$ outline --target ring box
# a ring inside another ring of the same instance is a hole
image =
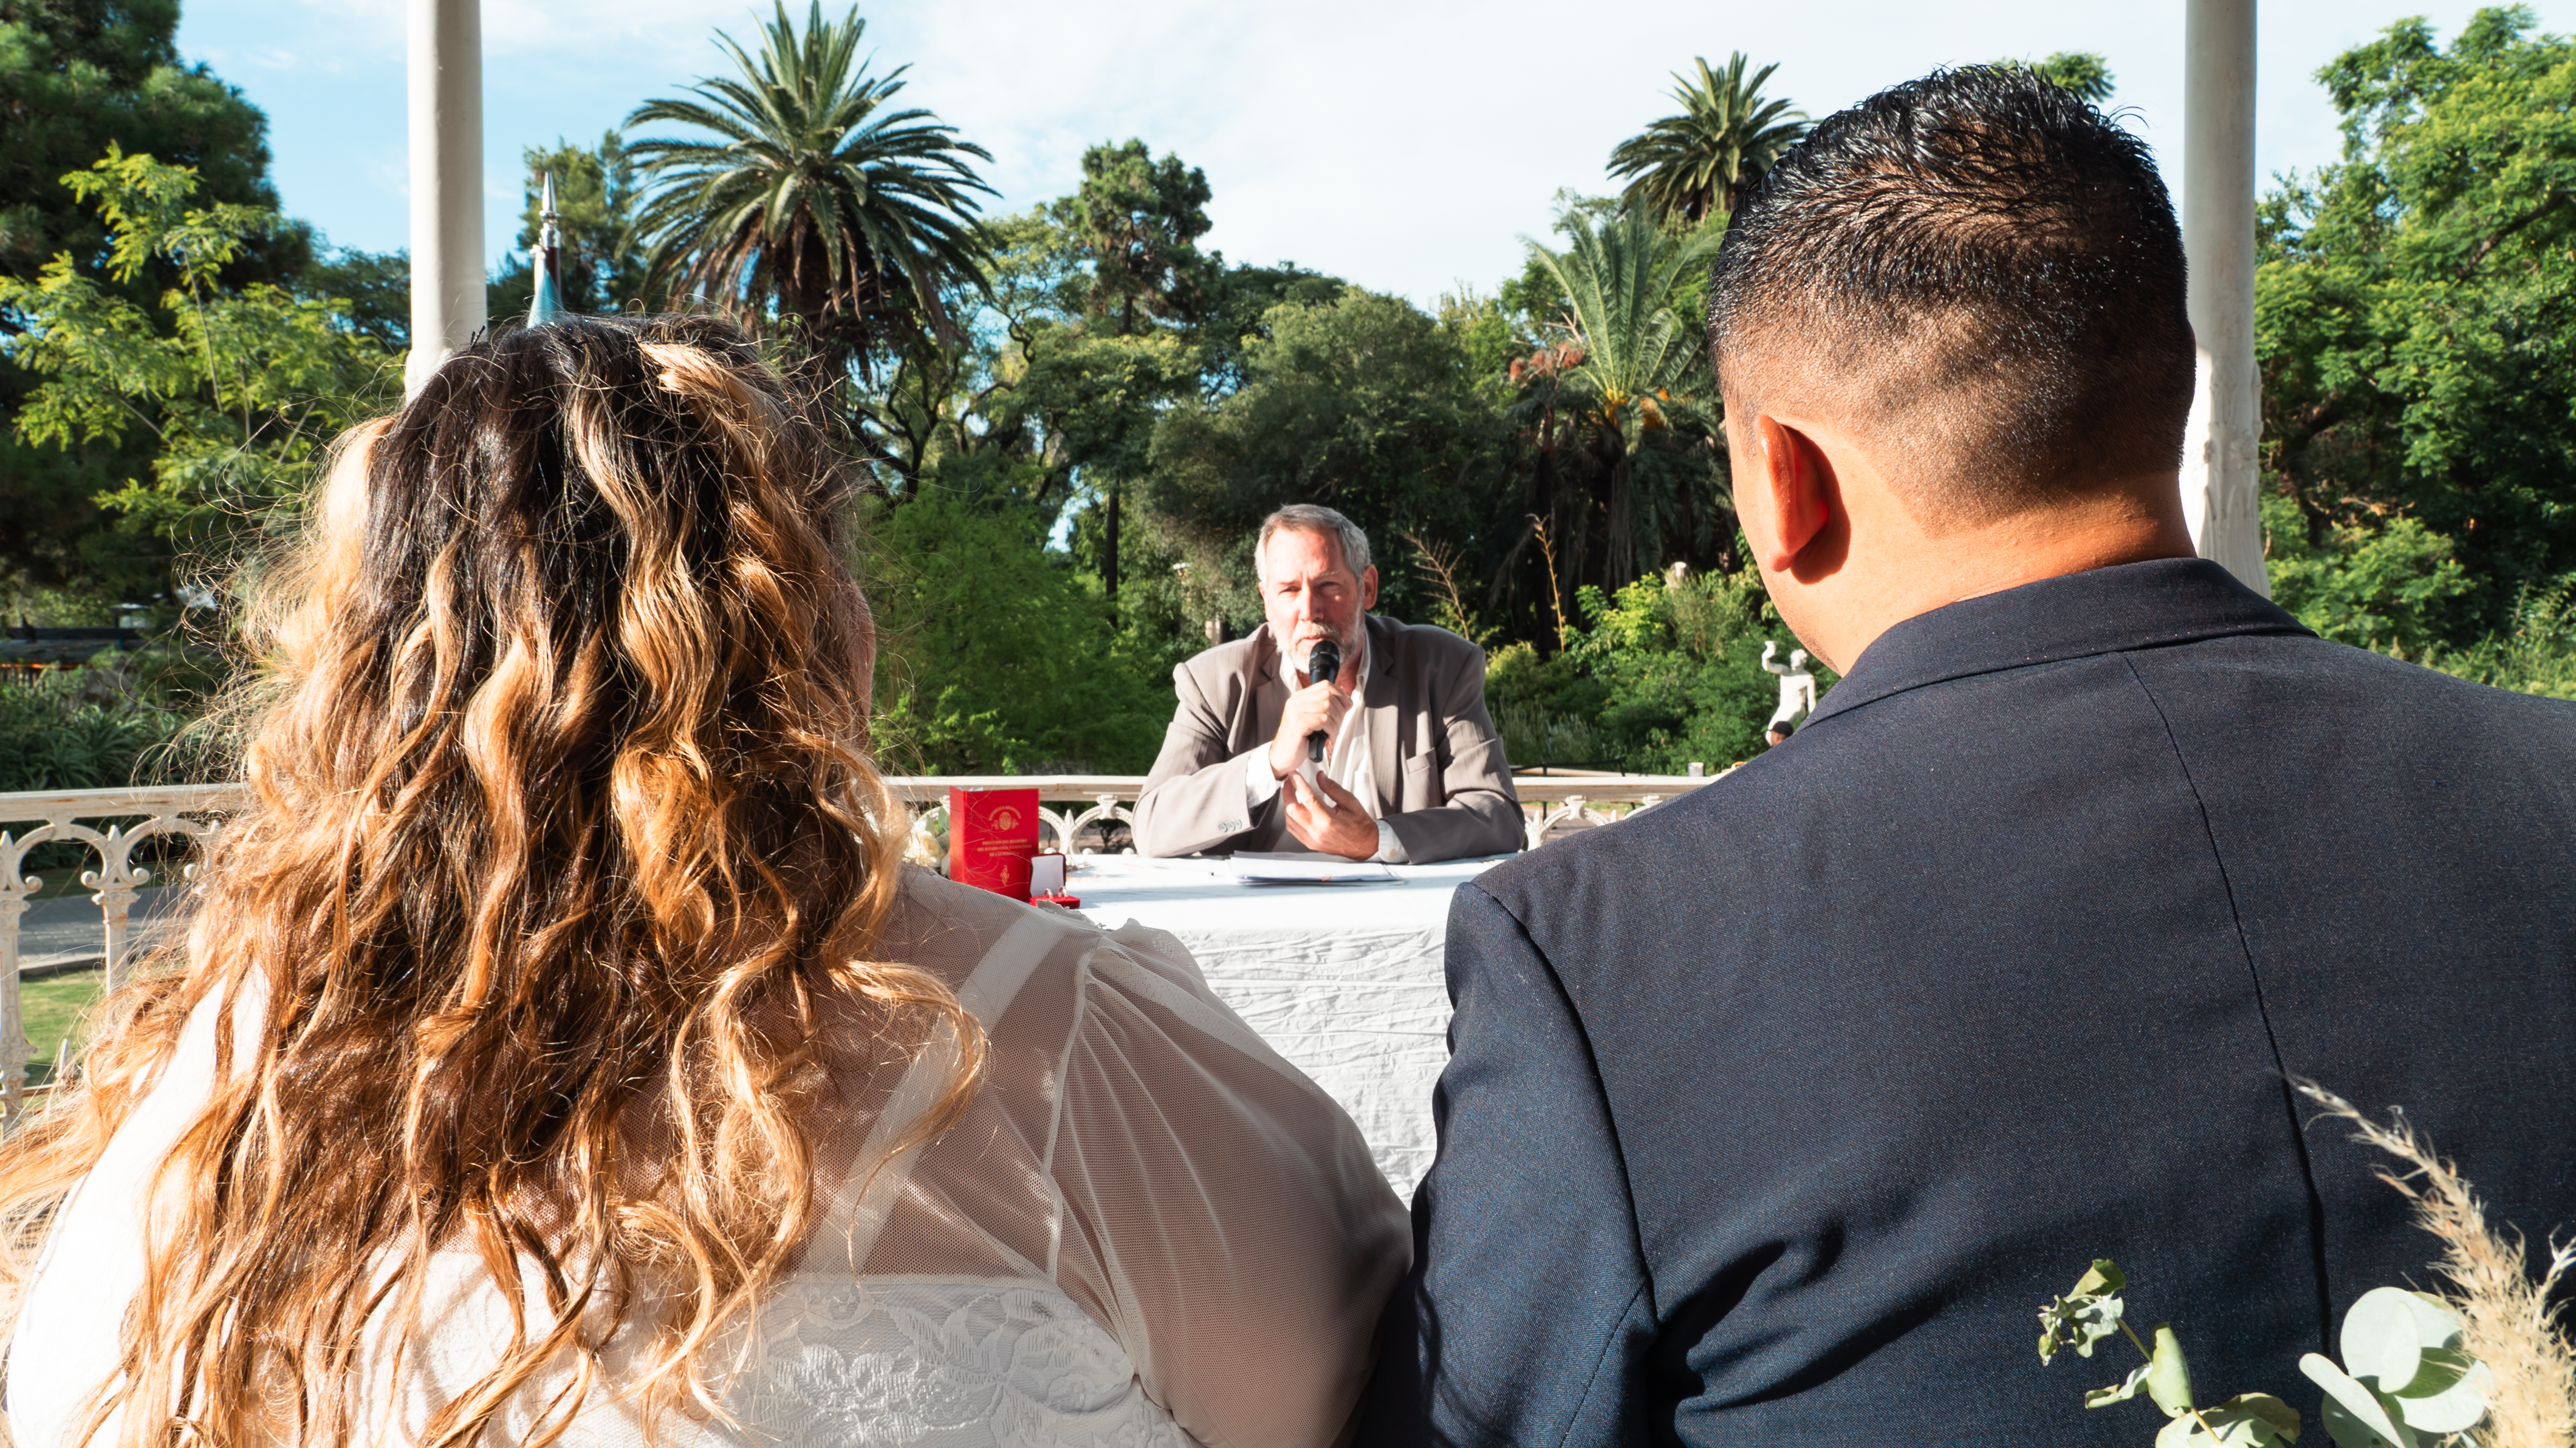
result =
[[[1079,898],[1066,892],[1067,859],[1062,853],[1043,853],[1032,856],[1028,899],[1033,903],[1045,903],[1079,909]]]

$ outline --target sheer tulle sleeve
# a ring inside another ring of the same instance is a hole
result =
[[[1146,1388],[1193,1437],[1213,1448],[1285,1448],[1334,1442],[1365,1381],[1374,1326],[1386,1296],[1410,1263],[1409,1220],[1346,1114],[1213,997],[1187,952],[1164,933],[1129,927],[1090,953],[1079,1017],[1065,1056],[1051,1174],[1064,1205],[1056,1274],[1065,1291],[1121,1338]]]
[[[1216,1000],[1178,942],[1153,931],[1102,933],[1085,922],[923,876],[910,879],[881,949],[957,985],[987,1029],[985,1067],[964,1117],[936,1140],[880,1160],[863,1143],[910,1120],[906,1082],[940,1080],[938,1051],[890,1050],[857,1005],[824,1047],[844,1090],[818,1104],[812,1121],[824,1220],[743,1338],[718,1350],[733,1362],[722,1388],[737,1425],[662,1420],[665,1446],[919,1442],[929,1426],[1013,1425],[997,1442],[1082,1439],[1049,1424],[1159,1426],[1139,1441],[1166,1442],[1172,1422],[1210,1448],[1323,1448],[1341,1435],[1366,1376],[1379,1308],[1409,1265],[1410,1225],[1348,1116]],[[149,1174],[207,1097],[213,1075],[212,1011],[202,1007],[161,1080],[58,1221],[14,1343],[8,1406],[22,1442],[51,1442],[81,1397],[114,1367],[117,1326],[140,1275]],[[476,1257],[458,1253],[432,1264],[446,1287],[397,1380],[368,1383],[365,1398],[407,1426],[491,1368],[509,1308]],[[618,1392],[589,1402],[565,1442],[575,1448],[634,1448],[647,1440]],[[1127,1361],[1103,1363],[1034,1298],[1066,1299]],[[1029,1362],[993,1344],[1034,1326]],[[554,1388],[552,1377],[528,1389],[530,1408]],[[632,1364],[607,1363],[612,1383]]]

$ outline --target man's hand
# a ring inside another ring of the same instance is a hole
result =
[[[1290,793],[1286,814],[1287,826],[1293,837],[1313,851],[1364,861],[1375,855],[1380,845],[1377,824],[1353,795],[1319,772],[1311,786],[1303,773],[1292,774],[1286,780]]]
[[[1290,695],[1282,714],[1280,725],[1270,749],[1269,763],[1274,777],[1285,781],[1307,756],[1307,736],[1319,730],[1327,735],[1328,744],[1352,706],[1352,693],[1336,679],[1312,684]]]

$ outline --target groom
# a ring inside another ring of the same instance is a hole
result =
[[[1441,1152],[1416,1201],[1417,1266],[1389,1309],[1362,1444],[2138,1444],[2158,1423],[2153,1408],[2081,1406],[2129,1366],[2108,1356],[2039,1363],[2035,1310],[2101,1256],[2128,1270],[2132,1313],[2175,1324],[2204,1404],[2252,1389],[2283,1394],[2324,1438],[2298,1356],[2332,1346],[2343,1309],[2372,1286],[2429,1284],[2437,1250],[2344,1127],[2315,1123],[2288,1083],[2307,1077],[2375,1110],[2397,1104],[2534,1243],[2576,1211],[2576,705],[2496,692],[2322,640],[2192,551],[2176,482],[2195,367],[2176,220],[2142,142],[2027,70],[1970,68],[1896,87],[1822,123],[1737,212],[1712,281],[1710,316],[1739,520],[1783,619],[1842,679],[1786,747],[1680,802],[1495,867],[1458,893],[1448,940],[1452,1059],[1437,1094]]]

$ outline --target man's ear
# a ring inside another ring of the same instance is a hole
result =
[[[1363,612],[1375,609],[1378,597],[1379,577],[1376,567],[1372,565],[1362,571],[1360,579],[1360,592]]]
[[[1755,483],[1765,489],[1764,537],[1749,537],[1763,570],[1775,574],[1789,572],[1802,552],[1828,527],[1839,489],[1832,465],[1820,446],[1804,432],[1767,414],[1756,418],[1756,438],[1760,453]]]

